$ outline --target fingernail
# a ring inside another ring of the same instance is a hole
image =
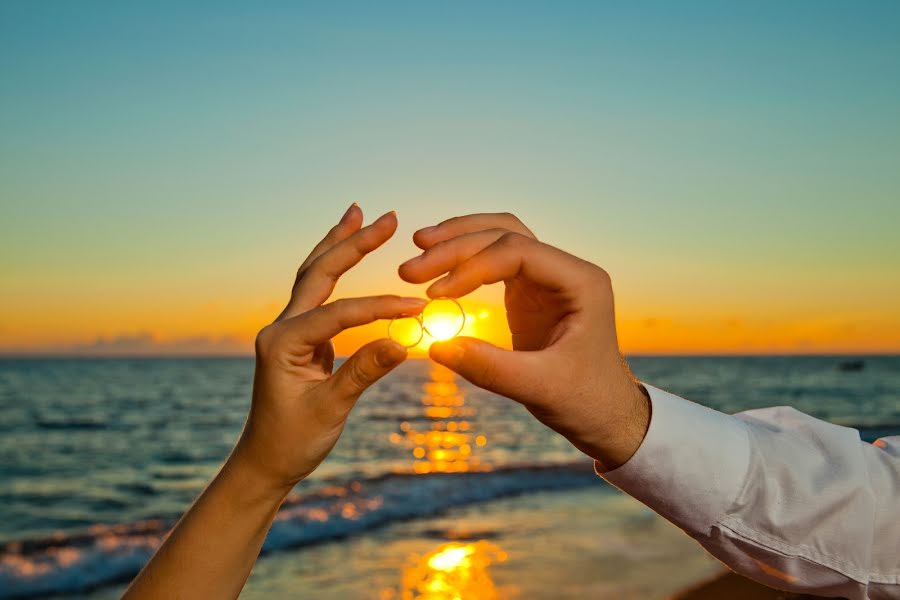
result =
[[[375,357],[375,361],[378,366],[384,368],[392,367],[403,361],[407,355],[407,350],[396,342],[391,341],[380,348],[377,352]]]
[[[464,349],[461,344],[454,340],[447,340],[449,341],[435,342],[430,346],[429,353],[432,359],[439,363],[452,369],[458,366],[464,355]]]
[[[418,234],[422,234],[426,235],[434,231],[439,227],[437,226],[430,226],[425,228],[421,229],[416,232]]]
[[[419,298],[407,297],[401,299],[402,304],[406,307],[417,312],[421,311],[428,302],[428,299]]]
[[[358,205],[355,201],[345,212],[340,221],[343,223],[349,220],[350,216],[354,211],[354,209],[358,208]]]
[[[396,211],[389,211],[378,218],[376,221],[377,222],[387,219],[392,216],[396,219]]]

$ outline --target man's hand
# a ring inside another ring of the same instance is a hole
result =
[[[400,266],[399,273],[404,280],[419,284],[447,274],[427,288],[428,297],[461,297],[486,284],[504,282],[507,317],[513,341],[513,352],[476,339],[463,337],[431,345],[431,358],[448,367],[475,384],[520,402],[539,420],[570,440],[575,446],[599,462],[601,469],[612,470],[627,461],[641,444],[649,423],[649,402],[639,384],[633,379],[620,353],[616,336],[612,287],[608,274],[601,268],[541,242],[512,214],[481,214],[455,218],[417,232],[412,239],[425,252]]]
[[[419,314],[425,302],[421,299],[386,296],[345,299],[325,304],[341,275],[390,238],[396,230],[397,221],[395,213],[386,214],[362,229],[362,212],[355,204],[314,249],[299,269],[288,305],[279,317],[259,333],[256,343],[257,362],[251,410],[243,433],[235,451],[235,459],[247,462],[267,484],[285,492],[315,469],[335,445],[351,409],[362,391],[402,362],[407,356],[407,349],[387,339],[377,340],[361,348],[332,375],[334,352],[331,338],[345,329],[383,319]]]

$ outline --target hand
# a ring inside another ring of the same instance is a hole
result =
[[[387,339],[372,342],[357,351],[333,374],[334,350],[331,338],[344,329],[398,316],[419,314],[424,304],[422,299],[385,296],[345,299],[325,304],[341,275],[390,238],[396,230],[397,220],[394,213],[385,214],[367,227],[361,228],[363,215],[358,206],[352,205],[340,221],[312,251],[299,269],[288,305],[277,319],[258,333],[256,344],[256,368],[251,409],[243,432],[233,454],[233,460],[249,464],[266,485],[285,493],[315,469],[336,444],[351,409],[364,390],[403,361],[408,354],[405,348]]]
[[[401,279],[420,284],[447,273],[426,290],[428,297],[461,297],[484,285],[504,281],[507,316],[514,346],[512,352],[473,338],[462,337],[430,346],[431,359],[448,367],[475,384],[520,402],[540,421],[566,437],[578,448],[598,461],[600,469],[611,470],[625,463],[640,446],[649,423],[649,400],[628,369],[617,345],[612,288],[608,274],[601,268],[541,242],[512,214],[481,214],[455,218],[417,232],[412,239],[424,252],[399,267]]]

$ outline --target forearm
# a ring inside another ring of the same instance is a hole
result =
[[[231,456],[211,483],[177,524],[164,543],[127,590],[124,597],[130,600],[157,598],[221,599],[238,597],[255,562],[273,519],[288,490],[263,485],[237,452]]]
[[[886,440],[883,449],[861,442],[856,431],[821,421],[788,408],[763,409],[732,417],[689,402],[648,386],[653,406],[651,422],[644,443],[625,465],[602,476],[685,530],[735,571],[772,587],[827,596],[854,598],[898,597],[900,570],[896,552],[899,530],[894,507],[900,494],[900,459]]]

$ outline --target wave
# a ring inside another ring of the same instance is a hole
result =
[[[264,553],[307,545],[354,535],[369,529],[399,521],[430,516],[454,507],[525,493],[602,484],[588,463],[577,462],[545,465],[518,465],[483,471],[420,475],[396,473],[334,485],[327,485],[308,493],[293,493],[282,505],[263,546]],[[165,538],[176,518],[115,525],[98,524],[79,534],[56,534],[47,538],[10,542],[0,546],[0,599],[31,598],[47,594],[81,593],[104,585],[128,580],[136,574]]]

